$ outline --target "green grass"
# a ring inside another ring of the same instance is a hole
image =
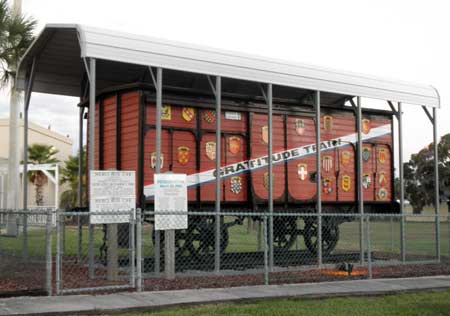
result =
[[[366,316],[377,315],[392,316],[396,315],[421,316],[431,316],[450,315],[450,291],[438,292],[414,293],[375,297],[353,297],[345,298],[315,299],[287,299],[258,301],[253,303],[245,303],[215,304],[181,308],[175,308],[156,311],[134,313],[116,314],[125,316],[138,315],[190,316],[223,315],[231,316],[235,315],[246,316],[273,316],[277,315],[290,316],[312,315],[331,316],[355,316],[362,315]]]
[[[405,225],[406,248],[407,254],[431,256],[435,254],[435,223],[430,221],[407,221]],[[379,220],[371,222],[371,230],[372,250],[397,254],[400,252],[400,221]],[[235,225],[229,229],[229,243],[226,252],[251,252],[261,250],[262,241],[258,245],[258,224],[249,225],[245,220],[243,225]],[[335,251],[359,251],[359,222],[357,218],[354,222],[346,222],[340,225],[340,238]],[[29,254],[33,256],[45,256],[45,227],[34,227],[29,229],[28,236]],[[6,237],[0,237],[0,252],[21,254],[23,235],[14,238]],[[73,226],[66,226],[65,255],[74,257],[77,253],[77,228]],[[150,225],[144,225],[143,236],[143,253],[144,257],[153,256],[154,252]],[[450,227],[449,223],[441,222],[441,252],[445,255],[449,253]],[[103,234],[101,226],[97,226],[94,235],[94,248],[97,254],[102,244]],[[83,230],[83,255],[87,256],[88,242],[88,230],[85,226]],[[292,249],[305,249],[303,237],[299,236]],[[53,234],[53,253],[56,254],[56,234]],[[127,249],[121,249],[122,254],[127,256]],[[302,228],[301,220],[298,227]],[[226,218],[227,222],[233,220]]]

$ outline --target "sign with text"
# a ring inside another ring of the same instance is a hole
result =
[[[188,200],[187,195],[187,189],[186,174],[154,174],[155,194],[155,229],[158,230],[181,229],[187,229],[188,222],[187,211]]]
[[[95,171],[90,171],[90,211],[94,213],[105,213],[105,215],[94,215],[90,216],[90,224],[96,224],[128,223],[130,220],[130,212],[135,209],[136,205],[135,188],[135,171]]]

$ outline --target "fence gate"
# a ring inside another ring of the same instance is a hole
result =
[[[56,252],[56,294],[62,294],[135,288],[135,249],[134,212],[112,212],[111,217],[129,218],[129,223],[111,224],[89,224],[89,212],[58,212],[56,230],[57,239]]]

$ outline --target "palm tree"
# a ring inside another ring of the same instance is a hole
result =
[[[56,148],[50,145],[40,144],[34,144],[28,147],[28,159],[29,163],[36,164],[54,164],[60,161],[54,157],[59,152]],[[35,187],[36,197],[35,195],[36,206],[43,206],[43,186],[48,182],[47,176],[41,171],[30,171],[28,174],[29,181],[33,183]]]
[[[63,209],[72,209],[78,205],[78,190],[79,178],[78,174],[79,158],[80,152],[75,156],[71,156],[65,161],[65,165],[61,170],[61,184],[69,184],[69,189],[63,192],[61,196],[60,203],[60,207]],[[83,150],[82,163],[83,168],[82,171],[82,186],[85,187],[86,185],[86,178],[85,174],[86,168],[86,152],[87,151]],[[82,205],[85,205],[86,198],[83,194],[82,201]]]
[[[16,69],[19,61],[26,51],[34,39],[33,32],[37,23],[34,19],[21,15],[14,14],[10,8],[9,8],[6,0],[0,0],[0,83],[0,87],[7,87],[9,84],[11,88],[11,99],[13,99],[13,95],[15,95],[15,87]]]

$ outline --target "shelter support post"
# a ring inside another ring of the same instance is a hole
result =
[[[90,60],[90,65],[88,70],[89,74],[90,85],[89,92],[89,158],[88,156],[89,164],[89,170],[91,171],[95,170],[95,115],[96,99],[95,101],[96,93],[96,61],[93,57]],[[94,263],[94,224],[89,223],[88,257],[89,265],[88,270],[90,279],[93,279],[95,270]]]
[[[266,99],[268,106],[268,173],[269,177],[268,194],[268,201],[269,223],[269,268],[272,273],[274,266],[274,236],[273,199],[273,139],[272,135],[273,131],[273,87],[270,82],[267,86]]]
[[[23,150],[23,170],[22,174],[23,186],[23,208],[25,212],[28,208],[28,176],[27,178],[28,170],[28,125],[29,121],[28,118],[30,101],[32,92],[35,74],[36,57],[34,57],[32,63],[30,73],[26,81],[26,86],[24,104],[24,126],[23,135],[24,139]],[[23,216],[23,239],[22,256],[25,257],[27,256],[28,244],[28,229],[27,224],[28,218],[26,212]]]
[[[317,222],[318,223],[317,244],[318,264],[320,268],[323,262],[322,253],[322,215],[321,186],[321,145],[321,116],[320,91],[317,91],[315,95],[315,99],[314,103],[315,107],[316,131],[316,191],[317,189],[316,198],[316,209],[318,217]]]
[[[400,101],[398,104],[398,109],[397,116],[398,120],[399,154],[399,176],[400,186],[399,191],[400,197],[399,195],[400,201],[400,212],[401,216],[400,229],[401,238],[400,242],[402,263],[406,262],[405,236],[405,229],[404,206],[404,179],[403,156],[403,121],[402,104]]]
[[[80,107],[79,112],[79,145],[78,168],[78,189],[77,193],[78,207],[81,209],[83,207],[83,203],[82,199],[83,195],[83,140],[83,125],[84,107]],[[78,262],[81,262],[82,250],[82,232],[83,234],[82,225],[82,216],[77,216],[78,237],[77,254],[77,258]]]
[[[439,140],[438,136],[437,123],[437,110],[434,106],[433,111],[433,122],[432,120],[433,128],[433,140],[434,162],[434,191],[436,222],[435,236],[436,240],[436,258],[440,263],[441,257],[440,234],[440,206],[439,183],[439,165],[438,146]]]
[[[220,264],[221,242],[221,220],[220,216],[221,208],[221,180],[220,176],[221,158],[221,77],[217,75],[216,79],[216,83],[214,91],[215,92],[216,110],[216,160],[216,173],[215,212],[215,272],[218,273],[220,272]]]
[[[361,97],[357,96],[357,113],[356,117],[357,123],[357,178],[358,208],[358,212],[360,216],[359,234],[360,240],[360,261],[362,265],[364,262],[364,220],[363,216],[364,212],[363,189],[363,185],[362,181],[363,171],[362,154],[363,144],[361,128],[362,116],[362,112]]]

